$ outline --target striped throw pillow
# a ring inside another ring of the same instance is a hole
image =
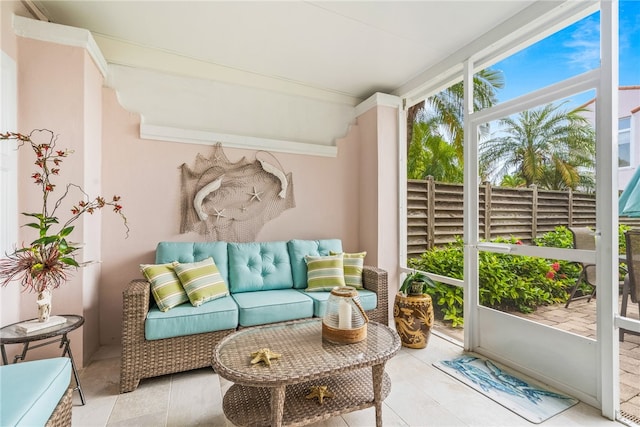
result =
[[[208,301],[229,295],[227,284],[224,281],[212,257],[210,257],[202,261],[191,263],[176,264],[174,268],[181,283],[188,296],[188,298],[192,305],[196,307]]]
[[[343,257],[341,254],[334,256],[305,256],[305,260],[307,265],[307,292],[316,291],[329,291],[338,286],[345,286],[343,266]]]
[[[364,264],[364,259],[367,253],[365,250],[364,252],[354,253],[343,253],[344,277],[346,285],[359,289],[363,289],[363,281],[362,276]],[[330,255],[338,255],[340,254],[332,251],[331,250]]]
[[[173,267],[173,264],[141,264],[140,267],[142,273],[150,283],[151,292],[156,303],[161,311],[165,312],[174,307],[189,301],[188,297]]]

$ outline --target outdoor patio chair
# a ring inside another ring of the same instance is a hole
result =
[[[628,299],[631,298],[631,303],[638,303],[638,312],[640,316],[640,286],[637,285],[640,284],[640,231],[636,230],[630,230],[625,233],[626,247],[626,260],[628,271],[624,281],[621,309],[620,312],[621,316],[627,316]],[[624,341],[624,334],[630,334],[639,335],[638,333],[620,328],[619,331],[619,338],[621,342]]]
[[[588,302],[595,296],[596,290],[596,266],[592,264],[579,263],[581,267],[581,272],[575,284],[570,291],[570,295],[565,306],[566,309],[572,301],[585,298],[588,298]],[[582,227],[574,228],[568,227],[573,236],[573,249],[590,250],[595,250],[595,240],[594,233],[589,227]],[[592,293],[574,297],[579,287],[582,282],[583,282],[592,287]]]

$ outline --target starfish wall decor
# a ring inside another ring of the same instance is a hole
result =
[[[181,207],[182,215],[180,231],[184,233],[194,231],[204,235],[212,235],[213,239],[234,242],[245,242],[254,241],[257,234],[266,223],[279,215],[285,210],[295,207],[292,178],[291,173],[285,174],[276,158],[270,152],[258,151],[253,162],[244,158],[234,163],[230,162],[222,149],[222,145],[218,142],[208,159],[198,153],[194,166],[181,165],[182,185]]]

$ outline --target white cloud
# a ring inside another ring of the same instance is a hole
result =
[[[576,68],[582,71],[590,70],[599,66],[600,58],[600,29],[599,20],[595,17],[591,16],[575,24],[575,29],[568,35],[568,39],[563,43],[563,47],[567,50],[567,64]]]

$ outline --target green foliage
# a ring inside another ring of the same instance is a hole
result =
[[[75,229],[71,224],[85,214],[91,214],[107,206],[120,215],[128,234],[127,220],[121,211],[123,207],[119,204],[120,196],[114,196],[111,202],[99,196],[91,200],[81,187],[71,183],[67,184],[66,189],[53,204],[49,198],[54,195],[57,185],[52,180],[60,174],[61,166],[73,151],[56,149],[57,136],[51,130],[40,129],[32,131],[29,135],[12,132],[0,133],[0,140],[17,140],[20,146],[28,145],[35,154],[36,171],[31,174],[31,178],[40,191],[42,203],[40,212],[22,212],[31,221],[25,225],[38,231],[38,238],[0,259],[0,285],[4,286],[13,281],[19,281],[25,289],[37,292],[58,287],[68,279],[67,269],[80,267],[74,256],[80,248],[70,244],[67,239]],[[71,208],[71,214],[68,220],[62,224],[58,232],[53,231],[61,222],[56,212],[70,192],[75,187],[84,198]]]
[[[407,274],[399,290],[401,292],[408,294],[409,292],[409,288],[415,283],[422,283],[421,293],[426,293],[429,287],[435,287],[435,284],[430,277],[421,271],[415,270]]]
[[[548,104],[541,107],[521,112],[516,116],[502,119],[498,131],[489,139],[483,142],[480,148],[480,168],[491,176],[498,178],[503,175],[514,173],[525,180],[527,186],[534,184],[542,188],[553,190],[575,189],[580,188],[590,191],[595,188],[595,180],[593,174],[595,159],[595,131],[583,114],[585,108],[568,110],[563,105]]]
[[[580,274],[581,268],[578,263],[560,260],[550,260],[536,257],[522,256],[480,251],[479,256],[479,300],[481,305],[505,311],[532,312],[539,306],[565,302],[568,296],[568,291],[574,285]],[[418,258],[409,260],[409,267],[457,279],[463,279],[463,240],[458,237],[456,241],[443,247],[435,248],[424,253]],[[434,287],[427,288],[426,293],[431,295],[438,314],[454,327],[463,325],[463,288],[436,282]],[[534,244],[538,246],[565,248],[571,248],[573,244],[571,232],[563,225],[535,240]],[[496,243],[523,244],[515,238],[498,238],[491,241]],[[630,228],[621,224],[619,232],[622,253],[623,251],[624,231]]]

